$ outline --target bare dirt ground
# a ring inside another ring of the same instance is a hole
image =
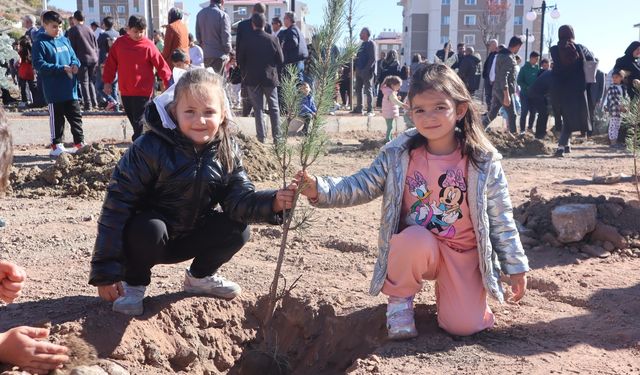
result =
[[[537,245],[527,246],[531,266],[529,292],[520,305],[490,303],[498,319],[495,329],[468,337],[454,337],[437,328],[434,286],[428,282],[417,297],[416,318],[420,337],[404,342],[385,341],[385,297],[366,294],[375,260],[380,199],[354,208],[316,211],[312,227],[294,235],[283,272],[289,282],[302,275],[292,297],[285,300],[275,324],[279,339],[279,351],[295,374],[432,374],[640,374],[640,251],[615,251],[608,258],[592,258],[573,247],[553,247],[545,244],[537,232],[530,234]],[[103,369],[116,362],[133,374],[187,373],[192,374],[243,373],[268,373],[267,369],[243,368],[241,356],[256,349],[259,325],[255,306],[267,292],[278,251],[280,228],[253,224],[251,241],[221,272],[241,284],[245,293],[233,302],[186,295],[180,289],[186,264],[155,266],[142,317],[130,318],[112,313],[108,304],[98,300],[94,288],[86,284],[101,202],[99,195],[87,194],[83,197],[60,194],[22,194],[17,191],[0,202],[0,215],[6,219],[7,227],[0,231],[0,255],[24,266],[30,276],[23,295],[14,305],[0,307],[0,331],[21,324],[39,325],[52,324],[52,341],[66,341],[77,334],[96,347]],[[526,204],[534,186],[540,200],[569,195],[618,197],[627,200],[635,199],[635,189],[629,178],[613,185],[592,184],[592,174],[632,173],[632,159],[628,153],[591,142],[576,145],[569,156],[559,160],[546,155],[504,159],[514,206]],[[351,133],[334,135],[329,152],[311,171],[317,174],[346,175],[368,165],[376,155],[376,150],[362,150],[361,138],[382,138],[382,134]],[[46,150],[32,147],[17,150],[15,164],[20,168],[39,166],[43,169],[50,165]],[[624,233],[631,242],[638,239],[640,231],[631,229]],[[277,182],[257,182],[258,188],[275,188]]]

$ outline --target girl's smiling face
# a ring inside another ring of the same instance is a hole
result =
[[[177,102],[175,109],[175,115],[180,131],[188,138],[193,141],[196,146],[202,146],[212,141],[215,137],[221,124],[224,120],[222,102],[212,90],[198,90],[199,95],[194,95],[195,91],[188,91],[184,92]]]
[[[452,98],[445,94],[434,90],[428,90],[415,95],[411,101],[411,116],[417,130],[420,134],[428,140],[428,146],[429,151],[438,153],[442,151],[450,150],[452,152],[458,146],[455,137],[455,130],[456,122],[464,117],[469,106],[465,103],[457,105]]]

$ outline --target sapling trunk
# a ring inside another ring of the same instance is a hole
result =
[[[290,167],[295,154],[299,164],[296,168],[305,171],[317,160],[324,151],[327,143],[323,128],[326,121],[325,119],[332,106],[339,69],[355,55],[356,45],[347,39],[342,53],[336,47],[340,34],[345,25],[344,18],[347,0],[328,0],[325,6],[324,24],[317,31],[312,43],[309,72],[314,84],[312,91],[316,101],[317,113],[312,118],[307,131],[295,148],[288,144],[288,128],[297,116],[302,98],[298,85],[296,68],[288,66],[281,84],[283,106],[286,110],[286,117],[280,126],[281,137],[275,143],[274,150],[280,166],[282,187],[287,188]],[[277,340],[272,329],[273,318],[278,302],[295,287],[297,280],[279,293],[279,281],[282,276],[282,267],[284,263],[289,233],[300,225],[294,225],[300,195],[305,186],[297,186],[291,209],[283,213],[282,234],[279,251],[273,278],[269,291],[262,327],[264,342],[267,347],[274,347]]]

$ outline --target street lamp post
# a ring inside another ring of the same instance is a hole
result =
[[[551,12],[551,16],[554,20],[560,17],[560,13],[557,8],[557,4],[547,6],[545,0],[543,0],[541,7],[531,7],[531,9],[526,15],[526,19],[532,22],[537,18],[537,12],[541,12],[541,21],[540,44],[540,55],[543,56],[544,42],[544,28],[545,14],[547,9],[553,9]]]
[[[529,29],[527,28],[524,35],[525,43],[525,59],[528,59],[528,45],[529,43],[533,43],[535,40],[535,36],[531,33],[529,33]]]

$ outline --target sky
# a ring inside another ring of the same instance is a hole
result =
[[[584,45],[595,54],[600,61],[600,70],[609,71],[615,63],[615,59],[623,55],[626,48],[632,41],[640,39],[640,29],[632,26],[640,23],[640,0],[611,0],[607,1],[597,0],[551,0],[546,3],[552,5],[557,4],[561,16],[557,21],[546,16],[546,23],[554,22],[557,27],[564,24],[569,24],[573,26],[576,36],[576,42]],[[397,5],[398,0],[358,0],[360,4],[359,11],[360,19],[357,23],[357,28],[368,26],[374,35],[386,29],[402,31],[402,7]],[[321,24],[323,15],[323,7],[327,0],[305,0],[311,12],[307,17],[307,22],[311,24]],[[195,26],[195,16],[199,9],[200,0],[186,0],[187,11],[191,13],[189,29],[193,30]],[[49,0],[49,4],[68,10],[75,10],[76,0]],[[534,42],[534,48],[539,49],[539,42]]]

